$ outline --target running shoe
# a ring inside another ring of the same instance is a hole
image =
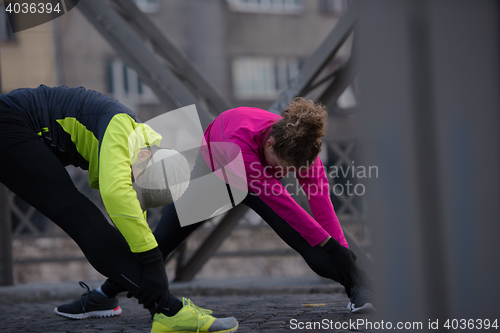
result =
[[[235,332],[238,327],[238,321],[233,317],[218,319],[210,315],[211,311],[209,310],[203,309],[193,304],[191,300],[184,298],[182,298],[183,307],[177,314],[171,317],[165,316],[164,314],[158,313],[154,315],[151,333],[165,333],[169,332],[182,333],[193,333],[191,332],[203,333],[207,332],[214,333],[228,333]]]
[[[95,318],[116,316],[121,314],[122,310],[119,305],[117,298],[109,298],[104,296],[95,290],[91,290],[84,282],[79,282],[81,287],[88,290],[78,299],[68,304],[61,305],[58,307],[54,308],[54,313],[57,315],[72,319],[76,319]]]
[[[350,289],[350,301],[347,307],[351,312],[356,313],[374,313],[377,311],[373,305],[374,296],[372,292],[366,287],[354,287]]]

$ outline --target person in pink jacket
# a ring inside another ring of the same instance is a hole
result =
[[[330,199],[328,182],[323,165],[318,155],[321,149],[320,137],[324,136],[327,114],[323,108],[305,100],[298,99],[289,106],[283,117],[261,109],[249,107],[241,107],[225,111],[211,123],[205,132],[205,138],[211,142],[229,142],[239,146],[244,162],[248,187],[251,195],[256,195],[280,217],[294,229],[313,247],[332,237],[345,247],[348,245]],[[283,176],[290,170],[297,171],[296,176],[308,199],[314,218],[299,206],[279,180]]]
[[[349,248],[330,198],[329,185],[323,165],[319,157],[322,143],[321,139],[325,134],[327,115],[324,106],[302,98],[296,98],[288,106],[282,116],[258,108],[248,107],[240,107],[223,112],[206,129],[204,136],[210,154],[213,154],[211,143],[230,143],[239,147],[244,166],[248,193],[241,203],[256,211],[288,245],[299,253],[314,272],[323,277],[342,283],[350,300],[348,307],[353,312],[374,312],[373,295],[367,286],[368,279],[355,263],[356,257]],[[165,258],[195,230],[203,223],[197,223],[182,227],[174,204],[170,204],[164,211],[154,233],[162,253]],[[308,199],[313,216],[309,215],[294,199],[279,179],[290,171],[294,171],[299,182]],[[200,176],[216,170],[203,147],[190,178],[195,179]],[[99,289],[106,297],[113,298],[124,289],[109,279]],[[206,196],[206,200],[218,201],[217,195]],[[184,196],[189,196],[189,187]]]

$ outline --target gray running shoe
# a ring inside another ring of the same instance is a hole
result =
[[[347,307],[351,312],[356,313],[374,313],[378,310],[373,306],[374,297],[373,293],[366,287],[354,287],[350,289],[350,301]]]
[[[91,291],[87,285],[83,282],[79,282],[80,286],[88,290],[78,299],[68,304],[64,304],[54,308],[54,313],[57,315],[72,319],[76,319],[95,318],[116,316],[121,314],[122,310],[119,305],[116,297],[111,299],[104,296],[95,290]]]

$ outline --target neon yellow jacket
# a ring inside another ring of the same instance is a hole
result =
[[[99,189],[106,210],[114,224],[125,238],[133,252],[143,252],[157,247],[157,243],[146,221],[146,213],[142,211],[135,191],[132,186],[131,165],[136,161],[139,150],[152,144],[159,145],[161,137],[148,126],[139,122],[134,113],[114,99],[100,93],[82,88],[55,87],[53,88],[42,85],[34,89],[27,88],[19,89],[5,95],[0,95],[0,99],[10,107],[20,112],[39,137],[61,161],[65,165],[72,164],[88,171],[90,188]]]

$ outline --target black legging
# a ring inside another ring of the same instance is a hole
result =
[[[101,273],[117,282],[127,290],[135,292],[142,279],[142,266],[119,231],[109,223],[99,209],[85,196],[77,190],[65,168],[59,160],[40,139],[33,129],[29,127],[23,117],[16,111],[0,106],[0,181],[19,197],[53,221],[67,233],[79,246],[92,266]],[[178,300],[174,297],[169,297],[169,304]]]
[[[319,246],[311,246],[303,236],[293,228],[261,199],[253,193],[249,193],[242,203],[253,210],[275,231],[277,235],[302,256],[311,269],[320,276],[338,281],[339,279],[336,271],[331,261],[329,254]],[[156,238],[164,258],[186,239],[193,231],[203,224],[203,222],[183,227],[180,226],[174,204],[167,206],[154,232]]]

